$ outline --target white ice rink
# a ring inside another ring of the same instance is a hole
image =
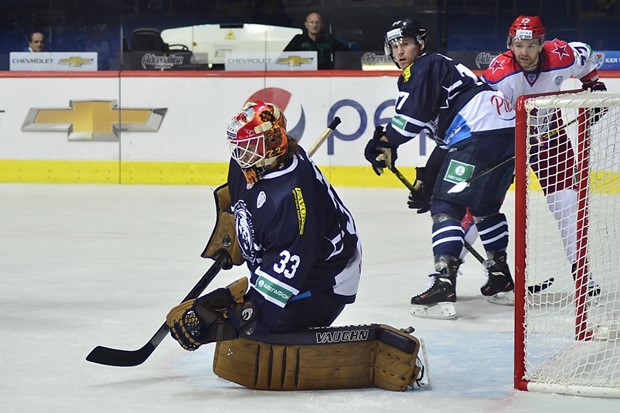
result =
[[[484,281],[480,265],[472,258],[463,265],[457,288],[459,319],[444,321],[415,319],[409,315],[409,298],[427,287],[427,274],[432,268],[429,215],[418,215],[406,207],[406,189],[336,188],[356,219],[364,250],[363,274],[357,302],[347,307],[335,325],[383,323],[398,327],[413,326],[426,345],[432,382],[431,388],[400,393],[374,389],[282,392],[252,391],[221,379],[212,373],[213,343],[189,354],[168,336],[143,365],[129,368],[110,367],[88,363],[84,357],[97,345],[133,350],[145,344],[162,323],[169,309],[182,299],[213,262],[199,257],[215,223],[212,186],[65,185],[0,184],[0,411],[9,413],[56,412],[211,412],[418,412],[422,413],[513,412],[619,412],[620,401],[517,391],[513,389],[513,308],[488,304],[478,291]],[[219,287],[245,274],[241,266],[221,272],[208,289]],[[512,222],[512,193],[504,207]]]

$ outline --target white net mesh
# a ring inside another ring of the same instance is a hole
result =
[[[539,293],[517,297],[516,308],[524,310],[523,328],[524,343],[516,343],[517,355],[522,351],[524,367],[523,379],[529,383],[541,384],[560,392],[571,393],[570,387],[578,389],[575,394],[585,394],[589,388],[596,395],[609,395],[620,396],[620,95],[607,93],[591,93],[586,92],[529,98],[524,104],[527,117],[525,136],[516,136],[527,141],[525,154],[517,154],[517,163],[527,161],[527,174],[516,176],[516,184],[525,188],[525,220],[516,224],[525,230],[524,239],[516,241],[517,248],[525,248],[524,285],[538,284],[550,278],[556,280],[550,287]]]

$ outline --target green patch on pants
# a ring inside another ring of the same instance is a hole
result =
[[[443,179],[448,182],[456,184],[463,181],[470,179],[473,175],[474,170],[476,166],[469,164],[465,163],[455,160],[450,160],[449,166]]]

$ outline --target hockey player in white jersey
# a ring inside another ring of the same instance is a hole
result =
[[[521,95],[560,91],[563,81],[572,77],[580,79],[584,90],[597,91],[606,91],[605,84],[599,80],[594,56],[589,45],[579,42],[567,42],[557,39],[545,42],[545,28],[539,16],[521,16],[515,19],[508,31],[507,46],[509,50],[496,57],[482,75],[482,79],[494,89],[503,92],[514,105]],[[577,200],[576,183],[574,177],[575,160],[572,146],[559,113],[555,112],[547,114],[552,121],[544,130],[537,130],[538,135],[554,131],[541,145],[532,145],[532,165],[544,192],[549,209],[553,214],[560,229],[567,257],[572,265],[573,278],[576,273],[576,222]],[[588,291],[590,295],[599,295],[600,289],[591,279]],[[475,227],[468,232],[467,238],[472,243],[476,236]]]

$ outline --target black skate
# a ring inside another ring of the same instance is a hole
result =
[[[427,290],[411,298],[411,304],[416,305],[432,305],[441,302],[456,302],[456,294],[454,282],[449,278],[442,278],[446,275],[439,273],[428,274],[432,280]]]
[[[429,274],[431,281],[429,287],[423,292],[411,298],[412,309],[411,314],[415,316],[426,318],[451,319],[456,317],[456,311],[453,303],[456,302],[456,279],[461,260],[450,260],[447,267],[436,273]]]
[[[601,293],[601,289],[599,285],[592,279],[590,274],[588,274],[587,293],[589,297],[596,297],[600,295]],[[572,271],[573,279],[576,280],[577,272],[577,263],[573,263],[575,264],[572,264]]]
[[[483,296],[487,297],[487,300],[495,304],[506,305],[514,305],[514,282],[511,276],[509,268],[506,261],[507,256],[505,251],[494,252],[492,259],[488,261],[491,265],[487,270],[488,274],[488,278],[486,283],[480,289]]]

